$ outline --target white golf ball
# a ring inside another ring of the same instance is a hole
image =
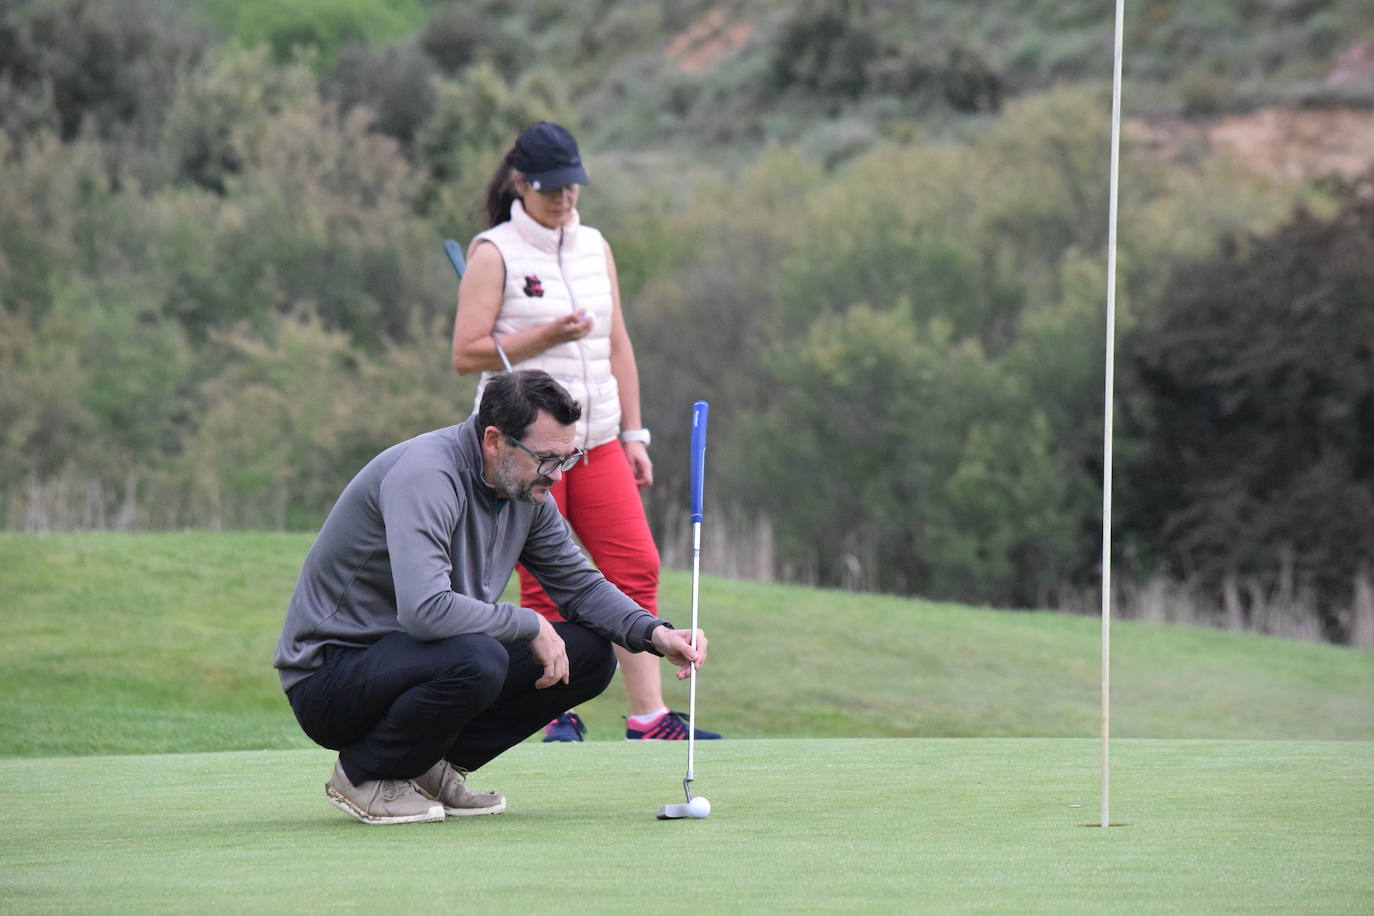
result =
[[[590,321],[591,323],[589,331],[595,327],[596,321],[596,315],[585,309],[576,314],[579,321]]]
[[[711,811],[711,804],[707,798],[698,796],[692,799],[687,806],[688,813],[690,817],[700,819],[708,817]]]

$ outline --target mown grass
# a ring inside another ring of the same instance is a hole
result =
[[[1097,717],[1097,622],[1049,613],[1025,614],[706,579],[701,612],[713,635],[712,660],[700,683],[703,716],[731,739],[697,745],[696,789],[715,805],[708,821],[656,822],[653,813],[680,798],[686,751],[680,744],[523,744],[497,759],[472,780],[509,795],[507,814],[413,827],[365,829],[330,807],[321,790],[332,756],[299,736],[268,665],[281,615],[309,536],[256,534],[0,536],[0,554],[0,790],[0,912],[636,912],[659,901],[703,912],[1364,912],[1373,892],[1374,665],[1368,653],[1250,635],[1158,625],[1118,624],[1114,648],[1116,695],[1111,829],[1097,828],[1098,752]],[[617,738],[621,701],[617,688],[583,709],[594,738]],[[666,576],[664,613],[684,617],[687,577]],[[1355,740],[1210,740],[1222,737]]]
[[[5,533],[0,542],[0,757],[307,748],[281,695],[270,660],[287,598],[311,539],[308,535],[242,533],[26,535]],[[1051,613],[1010,613],[945,604],[706,578],[701,591],[701,621],[712,637],[711,659],[698,684],[701,722],[735,737],[1084,737],[1098,734],[1098,623],[1091,619]],[[1123,621],[1113,628],[1113,732],[1120,737],[1374,740],[1374,654],[1254,635]],[[619,684],[582,710],[592,740],[621,738],[624,698]],[[663,614],[684,626],[688,616],[688,577],[669,571],[662,586]],[[666,677],[669,702],[685,709],[686,688]]]
[[[500,789],[510,798],[507,814],[428,825],[368,829],[328,805],[321,790],[331,755],[320,750],[0,760],[0,910],[7,912],[347,912],[616,913],[675,906],[696,913],[812,912],[1147,913],[1360,913],[1373,898],[1374,743],[1135,740],[1116,744],[1112,829],[1081,826],[1096,821],[1096,742],[1085,739],[778,740],[734,740],[698,746],[697,789],[713,800],[713,815],[705,821],[658,822],[658,806],[681,799],[682,747],[665,744],[520,745],[472,777],[475,785]]]

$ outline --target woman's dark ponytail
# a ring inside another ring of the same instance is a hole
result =
[[[514,169],[510,162],[510,157],[514,150],[513,148],[502,160],[488,184],[485,194],[485,211],[489,228],[508,221],[510,217],[511,204],[518,198],[514,187],[513,176]]]

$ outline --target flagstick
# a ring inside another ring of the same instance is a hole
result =
[[[1110,779],[1110,637],[1111,615],[1111,550],[1115,349],[1115,315],[1120,129],[1124,0],[1117,0],[1115,18],[1112,112],[1108,256],[1104,428],[1103,514],[1101,567],[1102,579],[1101,642],[1101,772],[1100,795],[1101,827],[1109,827]]]

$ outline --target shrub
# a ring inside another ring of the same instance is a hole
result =
[[[316,93],[313,75],[301,64],[276,65],[270,61],[266,47],[248,48],[224,47],[209,55],[179,84],[167,115],[159,146],[168,164],[167,182],[185,180],[223,195],[229,179],[242,171],[248,163],[251,149],[265,130],[269,120],[287,110],[312,104]]]
[[[345,114],[355,108],[365,109],[371,116],[372,129],[398,141],[404,149],[410,150],[421,127],[434,112],[435,93],[432,83],[436,71],[429,59],[409,44],[378,49],[363,45],[350,45],[342,50],[328,77],[321,81],[321,93],[337,103]]]
[[[60,136],[70,140],[85,126],[101,137],[142,132],[145,137],[159,122],[182,72],[200,58],[208,44],[207,36],[186,23],[178,8],[157,0],[129,0],[115,5],[94,0],[56,0],[36,6],[25,20],[6,18],[0,28],[0,81],[28,105],[51,104]],[[1,107],[0,120],[7,122],[17,115]]]
[[[1213,258],[1195,260],[1176,268],[1154,315],[1131,340],[1126,362],[1140,397],[1130,417],[1132,431],[1146,446],[1128,471],[1136,482],[1123,517],[1127,530],[1157,547],[1160,568],[1170,574],[1189,574],[1217,591],[1228,576],[1264,582],[1289,554],[1297,589],[1310,591],[1326,612],[1349,603],[1349,589],[1374,545],[1367,521],[1374,513],[1374,314],[1370,300],[1374,272],[1374,174],[1349,189],[1345,207],[1331,219],[1300,212],[1272,234],[1234,240]],[[1339,636],[1340,622],[1328,612],[1327,636]]]
[[[246,46],[267,45],[278,62],[290,61],[302,50],[308,50],[323,71],[330,67],[341,50],[350,44],[383,42],[410,34],[424,22],[426,10],[424,0],[295,0],[287,4],[274,0],[206,0],[205,6],[212,19],[224,30]]]
[[[539,70],[510,85],[491,66],[481,63],[464,72],[462,78],[438,82],[435,113],[421,130],[416,143],[416,159],[427,177],[417,196],[419,210],[432,218],[446,235],[465,239],[486,227],[482,206],[483,191],[492,174],[521,131],[541,119],[565,123],[576,135],[578,127],[567,118],[568,107],[554,78]]]
[[[479,63],[487,64],[508,80],[517,79],[522,69],[528,62],[526,55],[528,44],[511,35],[501,20],[490,12],[464,4],[452,4],[443,9],[425,28],[419,38],[419,47],[446,76],[458,77],[464,69]]]
[[[784,91],[794,87],[822,95],[855,97],[867,86],[867,69],[878,53],[880,45],[863,0],[807,0],[797,6],[780,30],[772,55],[772,71],[775,90]]]

